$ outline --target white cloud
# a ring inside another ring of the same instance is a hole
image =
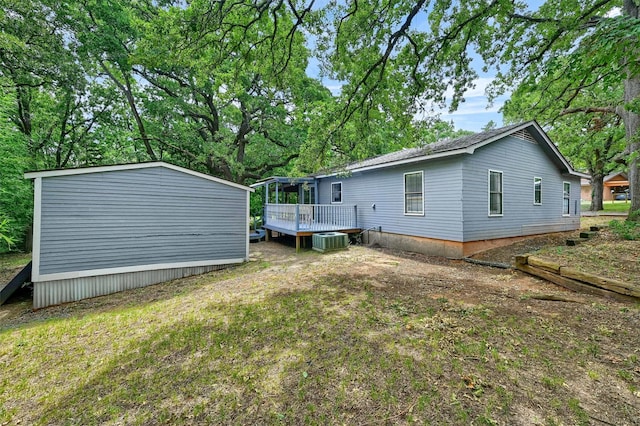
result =
[[[494,79],[490,77],[482,77],[474,80],[474,88],[468,90],[464,95],[464,102],[460,103],[456,111],[449,113],[447,108],[441,108],[432,105],[434,114],[439,114],[442,120],[447,121],[453,121],[456,128],[461,129],[475,131],[479,131],[491,121],[495,122],[499,126],[503,124],[502,114],[499,112],[509,95],[503,95],[497,98],[491,103],[486,94],[486,89]],[[446,97],[450,100],[453,95],[453,90],[449,89],[446,93]],[[431,114],[427,113],[421,114],[416,118]]]
[[[622,9],[619,7],[615,7],[605,14],[605,17],[610,18],[616,17],[622,15]]]

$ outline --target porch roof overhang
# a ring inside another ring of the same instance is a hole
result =
[[[273,176],[258,181],[250,185],[251,188],[255,188],[269,185],[274,184],[281,184],[284,188],[285,192],[291,191],[295,191],[298,185],[303,184],[311,184],[315,183],[316,179],[311,177],[289,177]]]

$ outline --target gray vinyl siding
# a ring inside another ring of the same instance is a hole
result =
[[[147,168],[42,178],[42,200],[40,246],[40,274],[46,274],[159,264],[246,258],[247,208],[247,191],[163,167]]]
[[[400,166],[355,173],[348,177],[335,177],[320,179],[318,188],[320,204],[330,204],[331,182],[342,182],[342,205],[358,205],[358,228],[365,229],[381,227],[383,232],[417,236],[454,241],[462,241],[462,202],[461,198],[462,170],[461,163],[452,158],[444,160]],[[424,216],[404,215],[404,173],[417,172],[424,172]],[[371,208],[374,203],[376,208]]]
[[[331,182],[342,182],[343,205],[358,205],[358,228],[365,229],[381,227],[384,232],[461,242],[465,242],[571,230],[579,228],[580,204],[580,178],[561,173],[556,162],[547,155],[539,144],[510,136],[479,148],[472,154],[463,154],[443,159],[435,159],[412,164],[354,173],[347,177],[334,177],[320,179],[318,188],[320,204],[330,204]],[[404,173],[424,171],[424,216],[404,216]],[[490,217],[488,211],[488,170],[502,171],[503,175],[503,216]],[[571,182],[571,215],[565,218],[562,213],[563,193],[563,182]],[[542,178],[542,205],[534,205],[534,177]]]
[[[580,215],[580,178],[567,175],[563,175],[538,144],[510,136],[504,139],[494,142],[476,150],[473,155],[465,156],[463,161],[464,241],[473,241],[575,229]],[[488,176],[489,170],[501,171],[503,175],[503,216],[488,217]],[[563,184],[566,181],[571,183],[571,217],[563,217],[562,211],[563,193]],[[534,205],[534,177],[540,177],[542,181],[542,205]]]

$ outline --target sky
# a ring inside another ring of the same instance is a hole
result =
[[[491,121],[495,122],[498,128],[503,125],[503,120],[502,113],[498,112],[508,98],[509,94],[503,95],[494,100],[494,102],[490,104],[485,92],[485,90],[492,80],[492,77],[482,77],[475,81],[476,87],[465,94],[465,102],[460,104],[456,112],[450,113],[447,110],[441,111],[441,119],[445,121],[453,121],[456,129],[464,130],[468,130],[476,132],[481,131],[484,126]]]

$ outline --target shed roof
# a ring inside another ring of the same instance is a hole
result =
[[[324,177],[346,172],[356,172],[389,167],[415,162],[463,154],[472,154],[476,149],[515,133],[525,130],[536,140],[557,166],[565,172],[573,175],[582,177],[586,175],[575,171],[542,129],[536,121],[530,121],[523,123],[511,125],[453,139],[446,139],[421,147],[405,149],[349,164],[341,170],[318,175],[318,177]]]
[[[23,177],[30,179],[48,177],[65,176],[85,174],[93,173],[110,172],[160,167],[173,170],[225,185],[252,192],[255,190],[246,186],[215,177],[161,161],[128,164],[105,166],[65,169],[61,169],[26,172]]]

